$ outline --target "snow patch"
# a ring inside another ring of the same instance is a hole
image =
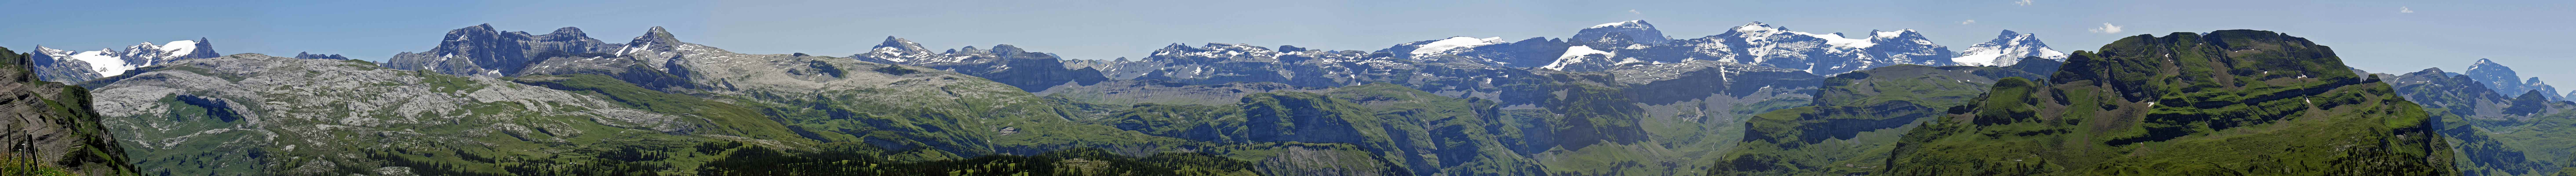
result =
[[[1827,40],[1828,45],[1851,48],[1867,48],[1876,44],[1864,39],[1852,39],[1843,37],[1840,33],[1817,34],[1801,32],[1792,32],[1794,33],[1803,35],[1807,35]]]
[[[1632,20],[1628,21],[1601,24],[1593,26],[1586,28],[1608,28],[1612,27],[1627,28],[1650,28],[1652,27],[1641,23],[1643,20]]]
[[[178,56],[185,55],[192,52],[197,49],[198,42],[193,40],[181,40],[179,41],[173,41],[169,42],[165,45],[161,46],[160,50],[173,56]]]
[[[1444,39],[1421,45],[1410,53],[1415,56],[1432,55],[1446,52],[1455,49],[1497,44],[1502,43],[1500,37],[1480,38],[1465,37],[1461,36]]]
[[[1554,62],[1542,67],[1543,68],[1553,70],[1562,70],[1565,65],[1579,63],[1583,62],[1580,57],[1596,54],[1602,55],[1608,57],[1615,57],[1615,53],[1597,50],[1587,46],[1573,46],[1568,48],[1566,52],[1562,55]]]

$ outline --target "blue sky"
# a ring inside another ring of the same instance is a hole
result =
[[[2456,73],[2480,57],[2518,67],[2523,76],[2576,82],[2576,73],[2559,69],[2576,64],[2576,59],[2562,53],[2576,38],[2576,1],[2273,1],[2217,0],[2128,1],[2006,0],[1882,1],[1830,0],[1790,1],[1645,1],[1623,2],[1555,1],[935,1],[519,1],[387,2],[301,1],[226,2],[190,1],[5,1],[0,15],[16,22],[0,26],[0,45],[24,52],[37,45],[70,50],[92,50],[152,42],[210,38],[220,52],[284,55],[308,51],[376,61],[396,53],[424,51],[436,45],[445,31],[486,22],[502,30],[546,32],[559,27],[582,27],[595,38],[622,43],[652,26],[665,26],[682,40],[744,53],[806,53],[820,55],[846,55],[862,52],[886,36],[899,36],[939,49],[1007,44],[1077,59],[1101,59],[1142,56],[1169,43],[1244,43],[1266,46],[1289,45],[1318,49],[1375,50],[1399,43],[1457,36],[1518,38],[1571,36],[1579,27],[1643,18],[1677,39],[1714,35],[1747,22],[1759,21],[1800,31],[1858,34],[1872,30],[1917,29],[1939,44],[1959,49],[1991,39],[2000,29],[2037,34],[2060,51],[2090,50],[2124,36],[2238,29],[2277,30],[2334,47],[2350,65],[2373,72],[2402,73],[2437,66]]]

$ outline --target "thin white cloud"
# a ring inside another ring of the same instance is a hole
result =
[[[2032,4],[2033,3],[2032,0],[2019,0],[2013,3],[2022,6],[2027,6]]]
[[[2401,7],[2399,11],[2397,12],[2402,13],[2415,13],[2408,7]]]
[[[1637,14],[1642,15],[1642,13],[1640,11],[1632,9],[1626,11],[1629,12],[1633,14]]]
[[[2108,23],[2103,23],[2101,27],[2095,28],[2088,30],[2092,32],[2103,33],[2119,33],[2123,31],[2122,27],[2118,26]]]
[[[1964,25],[1968,24],[1972,24],[1976,22],[1976,20],[1964,20],[1966,21],[1961,21],[1960,24]]]

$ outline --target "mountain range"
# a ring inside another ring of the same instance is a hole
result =
[[[102,49],[94,51],[71,51],[38,46],[31,56],[38,76],[41,80],[55,82],[80,82],[103,77],[120,75],[137,68],[155,65],[179,60],[209,58],[218,56],[210,42],[201,38],[196,40],[167,41],[166,45],[156,45],[149,42],[128,46],[121,50],[112,49]]]
[[[1586,26],[1567,38],[1450,37],[1402,43],[1371,51],[1223,43],[1172,44],[1135,59],[1081,60],[1008,45],[937,50],[892,35],[856,55],[746,54],[695,43],[655,26],[620,44],[594,39],[579,28],[566,27],[541,35],[477,25],[452,30],[431,50],[397,54],[381,63],[304,52],[288,57],[253,54],[214,55],[202,38],[182,51],[147,43],[122,51],[73,52],[45,49],[27,56],[29,75],[88,72],[96,75],[67,85],[20,81],[45,101],[9,101],[5,107],[57,109],[79,124],[34,127],[70,130],[90,143],[48,142],[96,151],[84,164],[54,164],[88,175],[635,175],[2053,175],[2555,175],[2569,164],[2568,124],[2576,124],[2576,103],[2557,101],[2545,84],[2514,80],[2508,67],[2482,60],[2466,74],[2431,69],[2403,75],[2354,71],[2326,45],[2272,31],[2233,30],[2131,36],[2092,51],[2058,52],[2031,35],[2004,30],[1997,38],[1956,53],[1914,30],[1874,31],[1857,40],[1840,33],[1807,33],[1755,21],[1706,38],[1672,39],[1643,19]],[[59,63],[90,63],[83,54],[142,61],[109,75],[95,67]]]
[[[2531,77],[2526,80],[2516,74],[2510,67],[2485,59],[2481,59],[2469,66],[2467,70],[2459,74],[2470,76],[2483,81],[2491,89],[2505,96],[2511,97],[2536,92],[2552,101],[2564,100],[2564,95],[2557,94],[2557,90],[2543,82],[2537,77]]]

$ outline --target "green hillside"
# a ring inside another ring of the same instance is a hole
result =
[[[1944,108],[1960,106],[1983,92],[1988,85],[2005,78],[2042,77],[2046,75],[2022,71],[2022,67],[2054,70],[2057,62],[2032,58],[2010,67],[1982,67],[1960,66],[1936,67],[1912,65],[1901,65],[1847,73],[1828,78],[1817,91],[1813,105],[1763,113],[1748,121],[1743,144],[1719,158],[1708,172],[1712,175],[1858,175],[1871,173],[1885,167],[1886,153],[1893,149],[1896,139],[1930,117],[1941,116]]]
[[[1907,133],[1892,152],[1887,175],[2454,175],[2446,141],[2434,134],[2433,116],[2391,92],[2377,77],[2364,78],[2350,72],[2329,48],[2303,39],[2269,31],[2227,30],[2204,33],[2174,33],[2161,37],[2147,35],[2133,36],[2104,46],[2098,51],[2076,51],[2063,68],[2048,80],[2005,79],[1958,112]]]

